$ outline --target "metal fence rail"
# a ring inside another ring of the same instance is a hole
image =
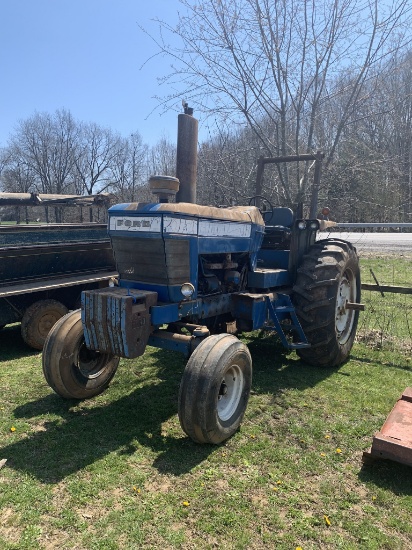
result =
[[[362,341],[374,349],[404,352],[406,364],[412,355],[412,231],[412,223],[380,223],[368,224],[340,223],[333,229],[319,234],[320,239],[329,237],[345,239],[355,245],[360,258],[362,287],[362,296],[361,300],[365,305],[365,311],[360,314],[357,337],[358,341]],[[373,231],[376,229],[388,230],[383,232]],[[358,231],[366,228],[366,232]]]
[[[412,256],[412,232],[396,232],[392,231],[380,232],[374,232],[368,231],[366,232],[344,231],[339,226],[339,230],[333,229],[334,230],[323,231],[318,234],[318,239],[330,238],[339,238],[351,242],[357,249],[359,256],[378,255]]]
[[[360,254],[362,285],[362,301],[365,305],[365,311],[361,314],[358,332],[358,338],[373,348],[392,351],[402,351],[406,357],[411,357],[412,349],[412,255],[407,253],[400,253],[396,250],[391,254],[382,253],[381,249],[377,249],[378,254]]]
[[[412,229],[412,223],[400,223],[396,222],[382,223],[378,222],[368,223],[361,223],[343,222],[338,224],[334,227],[341,228],[363,229],[370,228],[394,228],[392,229],[401,228],[408,228]]]

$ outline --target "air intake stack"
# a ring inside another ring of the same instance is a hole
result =
[[[149,179],[149,187],[153,194],[157,195],[157,202],[162,203],[168,203],[171,198],[175,197],[179,189],[179,179],[171,176],[160,175],[156,176],[151,176]]]

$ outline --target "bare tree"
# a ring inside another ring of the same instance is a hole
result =
[[[341,221],[410,221],[412,217],[411,213],[412,147],[412,120],[411,111],[412,101],[410,76],[412,56],[410,51],[395,52],[393,61],[375,78],[371,79],[364,85],[363,92],[366,98],[352,113],[341,135],[340,141],[335,151],[335,159],[324,175],[321,196],[328,196],[327,201]],[[324,119],[325,133],[336,117],[335,111],[340,112],[342,97],[337,97],[336,103]]]
[[[54,115],[36,113],[33,117],[20,122],[15,135],[11,140],[11,144],[15,156],[19,158],[19,162],[23,165],[29,166],[36,173],[36,190],[45,193],[63,193],[70,184],[70,175],[74,166],[78,135],[78,127],[69,111],[63,110],[57,110]],[[56,209],[56,221],[61,222],[61,209]]]
[[[183,96],[191,100],[196,109],[235,124],[247,124],[255,134],[260,144],[262,154],[269,156],[293,154],[324,149],[326,153],[326,167],[331,163],[344,129],[356,109],[368,99],[365,85],[381,73],[389,56],[406,45],[410,39],[412,5],[409,0],[394,0],[390,3],[374,0],[256,0],[180,0],[184,10],[176,27],[160,21],[161,34],[157,42],[161,52],[173,58],[172,72],[161,81],[176,91],[162,100],[164,105],[170,105]],[[308,168],[279,165],[279,179],[286,202],[290,204],[300,202],[308,189]],[[326,112],[331,112],[330,103],[340,96],[340,109],[326,133],[322,122]],[[165,40],[168,31],[181,40],[181,47],[170,46]]]
[[[41,192],[46,193],[63,193],[69,181],[69,176],[75,160],[74,153],[76,149],[78,136],[78,128],[70,112],[63,110],[58,110],[54,115],[38,113],[26,120],[20,122],[15,135],[11,142],[16,154],[37,172]]]
[[[89,123],[80,125],[79,136],[73,170],[72,169],[73,177],[77,187],[82,187],[84,192],[91,195],[97,191],[101,192],[106,190],[112,183],[111,170],[120,151],[121,139],[118,134],[107,128],[103,128],[95,123]],[[93,222],[93,209],[89,208],[89,213],[90,221]]]
[[[112,182],[110,190],[118,195],[119,199],[125,202],[132,202],[137,200],[137,191],[146,183],[147,177],[147,171],[146,167],[148,147],[143,142],[139,133],[135,132],[128,137],[121,140],[118,154],[114,160],[111,168]]]
[[[2,174],[4,169],[9,163],[12,156],[11,149],[10,147],[1,147],[0,150],[0,186],[2,183]]]
[[[219,128],[219,131],[208,140],[201,143],[199,147],[197,183],[197,194],[199,203],[219,205],[244,204],[254,192],[255,175],[254,163],[260,152],[259,145],[255,136],[249,128],[231,130]]]
[[[27,193],[35,191],[37,176],[31,165],[26,163],[23,159],[20,158],[17,151],[11,147],[3,150],[2,167],[0,174],[1,187],[4,191],[14,193]],[[17,223],[20,223],[20,207],[15,207],[15,214]],[[29,223],[29,215],[28,208],[24,207],[26,223]]]
[[[148,170],[150,175],[166,175],[175,176],[176,172],[176,146],[170,142],[167,138],[163,137],[155,145],[150,148],[148,155]]]
[[[382,83],[382,90],[389,115],[384,118],[386,123],[382,130],[386,138],[387,148],[390,155],[394,175],[398,175],[401,197],[400,209],[403,221],[407,222],[412,220],[412,84],[411,80],[412,60],[412,51],[408,51],[399,61],[399,71],[389,73]]]
[[[80,125],[79,139],[77,144],[78,150],[74,164],[77,175],[83,185],[85,192],[90,195],[94,193],[96,188],[100,191],[105,190],[112,182],[110,175],[110,170],[115,159],[118,155],[121,142],[120,136],[110,129],[101,127],[95,123]]]

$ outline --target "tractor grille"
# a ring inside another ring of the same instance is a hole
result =
[[[190,280],[189,247],[189,241],[184,239],[162,239],[127,237],[112,237],[112,245],[116,263],[121,279],[164,285],[172,285],[181,284]]]

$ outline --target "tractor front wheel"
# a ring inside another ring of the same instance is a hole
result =
[[[80,309],[67,314],[57,322],[47,336],[43,351],[43,372],[47,382],[53,390],[63,398],[86,399],[99,394],[107,388],[118,367],[119,358],[110,354],[89,350],[85,344]]]
[[[232,436],[239,427],[246,409],[251,387],[252,373],[252,361],[248,348],[234,336],[229,334],[221,334],[208,337],[195,349],[186,366],[182,379],[179,395],[179,417],[182,428],[187,435],[196,442],[218,444]]]
[[[348,357],[354,342],[358,320],[359,310],[353,308],[352,304],[360,302],[360,278],[359,261],[355,249],[350,243],[336,239],[325,239],[317,242],[310,248],[298,270],[293,299],[297,315],[311,347],[298,349],[297,353],[307,363],[316,366],[333,367],[342,364]]]

